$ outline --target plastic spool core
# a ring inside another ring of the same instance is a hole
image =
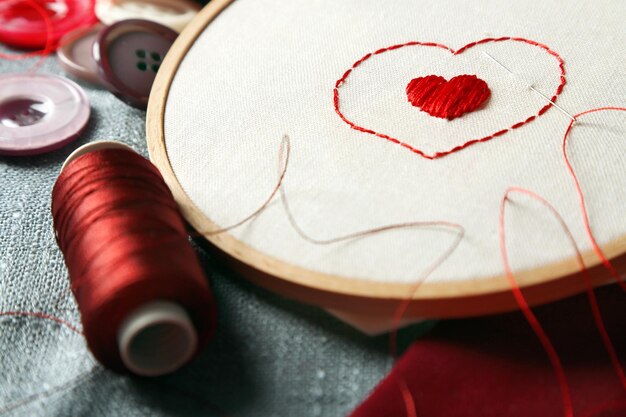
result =
[[[154,376],[161,375],[175,371],[188,362],[196,350],[197,346],[197,334],[186,311],[178,305],[170,302],[162,301],[155,301],[138,308],[125,319],[118,332],[118,344],[121,358],[128,369],[134,373],[145,376]]]
[[[85,154],[96,151],[104,149],[123,149],[131,151],[136,152],[133,148],[123,143],[115,141],[94,141],[81,146],[72,152],[64,162],[61,168],[62,172],[68,164],[79,157]]]
[[[197,332],[188,314],[180,305],[167,301],[154,301],[139,307],[126,317],[118,330],[117,342],[120,356],[125,366],[133,373],[143,376],[156,376],[170,373],[178,369],[188,362],[197,350],[198,344],[198,337]],[[104,149],[125,149],[135,152],[132,148],[122,143],[114,141],[97,141],[82,146],[77,149],[67,158],[62,167],[61,171],[73,160],[87,153]]]

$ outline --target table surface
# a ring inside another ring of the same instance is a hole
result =
[[[216,338],[195,361],[172,375],[151,379],[117,375],[105,369],[92,358],[81,336],[52,321],[29,317],[0,316],[0,376],[0,416],[227,416],[269,416],[342,416],[350,412],[391,368],[393,362],[388,353],[386,337],[366,337],[320,309],[285,299],[249,284],[232,272],[220,270],[210,273],[219,313],[219,327]],[[49,314],[79,326],[80,316],[68,286],[67,270],[53,236],[50,203],[51,190],[64,160],[78,145],[97,140],[119,140],[147,156],[145,137],[145,112],[127,106],[104,89],[77,81],[86,91],[91,103],[92,113],[88,128],[77,141],[55,152],[33,157],[0,157],[0,312],[17,311]],[[33,66],[33,59],[18,61],[0,60],[0,73],[22,72]],[[52,55],[46,59],[39,72],[64,75]],[[402,331],[401,338],[407,343],[423,331],[419,326]],[[209,272],[211,265],[210,256],[198,245],[198,257]]]

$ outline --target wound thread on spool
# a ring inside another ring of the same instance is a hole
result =
[[[216,312],[211,290],[188,238],[184,223],[172,195],[156,167],[125,145],[114,142],[96,142],[78,149],[66,161],[52,191],[52,212],[57,241],[67,264],[72,292],[76,298],[87,343],[94,356],[105,366],[117,372],[129,372],[144,376],[156,376],[172,372],[184,365],[208,343],[216,329]]]

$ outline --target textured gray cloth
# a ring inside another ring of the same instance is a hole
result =
[[[227,271],[212,273],[212,281],[219,312],[219,328],[215,340],[194,362],[170,376],[151,379],[122,376],[107,371],[91,357],[82,336],[55,322],[31,317],[0,316],[0,416],[212,416],[217,415],[269,417],[343,416],[352,410],[389,370],[392,362],[388,355],[386,337],[369,338],[348,327],[319,309],[284,299],[256,287]],[[79,140],[55,152],[35,157],[0,157],[0,311],[27,311],[51,314],[80,327],[80,315],[68,289],[67,271],[53,237],[50,210],[50,193],[62,163],[72,150],[89,141],[109,139],[124,141],[146,156],[145,131],[145,113],[124,104],[107,91],[80,82],[91,100],[92,114],[88,129]],[[15,62],[0,61],[0,73],[21,72],[33,65],[33,59]],[[62,74],[54,57],[49,57],[41,68],[40,73]],[[405,343],[417,336],[422,329],[416,327],[402,332]],[[198,246],[200,260],[209,271],[210,257]]]

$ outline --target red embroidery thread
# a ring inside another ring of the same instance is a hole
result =
[[[0,317],[3,316],[28,317],[32,317],[45,320],[49,320],[57,323],[64,326],[70,330],[74,332],[82,335],[83,333],[78,327],[64,320],[52,315],[41,312],[17,311],[6,311],[4,312],[0,312]]]
[[[406,88],[408,101],[414,106],[434,117],[452,120],[466,113],[477,110],[490,97],[491,92],[486,82],[475,75],[461,75],[451,78],[448,82],[443,76],[430,75],[417,78],[410,81]]]
[[[588,210],[581,183],[569,158],[567,151],[567,143],[570,133],[574,126],[574,122],[583,116],[589,114],[602,111],[626,111],[626,108],[620,107],[602,107],[595,108],[581,112],[575,115],[575,119],[568,126],[563,138],[562,147],[563,156],[569,173],[574,183],[581,208],[586,233],[594,251],[605,267],[624,291],[626,291],[626,282],[621,278],[619,273],[606,256],[597,242],[592,232]]]
[[[367,54],[356,62],[336,81],[333,93],[334,108],[341,120],[355,130],[382,138],[399,145],[429,160],[434,160],[459,151],[475,144],[488,141],[531,122],[546,112],[553,104],[549,103],[540,109],[537,114],[530,117],[507,128],[496,132],[482,138],[472,139],[460,145],[447,150],[429,154],[396,138],[358,125],[347,118],[340,109],[339,89],[353,71],[366,61],[376,55],[410,46],[434,47],[443,49],[454,55],[459,55],[477,45],[494,42],[512,41],[526,43],[541,48],[557,60],[560,73],[560,83],[551,99],[553,103],[561,93],[566,83],[565,73],[565,63],[561,56],[546,45],[528,39],[515,37],[501,37],[499,38],[487,38],[470,43],[456,50],[442,44],[429,42],[420,42],[414,41],[390,46]]]

